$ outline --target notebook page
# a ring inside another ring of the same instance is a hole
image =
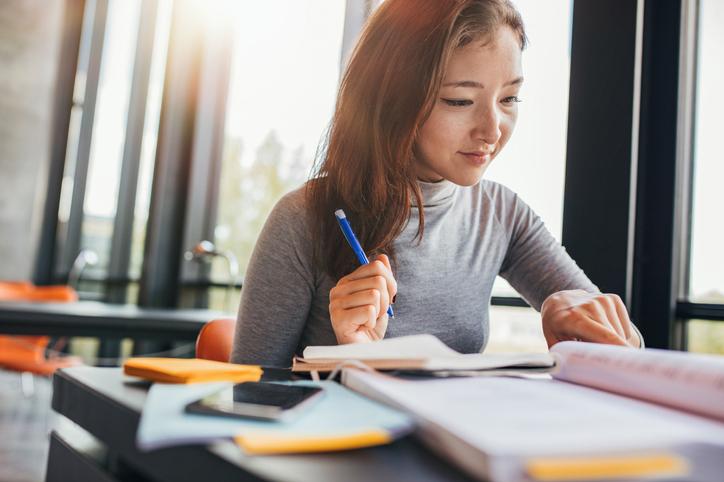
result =
[[[560,370],[553,374],[555,378],[664,404],[724,420],[724,357],[711,356],[656,349],[639,350],[615,346],[578,342],[560,342],[550,350],[560,359]]]
[[[397,379],[381,374],[346,370],[344,381],[350,388],[413,413],[423,422],[453,435],[464,444],[490,456],[515,457],[592,454],[618,454],[629,451],[669,448],[692,442],[711,443],[724,448],[724,424],[659,406],[579,386],[552,380],[524,380],[512,378],[461,378],[426,381],[410,381]]]
[[[546,353],[518,354],[496,354],[490,355],[478,353],[468,354],[462,354],[450,348],[433,335],[423,334],[391,338],[373,342],[331,346],[312,346],[305,348],[303,354],[305,361],[350,359],[367,360],[425,360],[424,368],[430,370],[482,370],[505,367],[552,367],[555,362],[552,356]]]
[[[531,353],[491,354],[458,354],[454,357],[433,357],[427,360],[424,367],[429,370],[484,370],[507,367],[518,367],[522,368],[531,367],[536,368],[545,367],[549,368],[554,366],[555,362],[554,358],[548,353]]]
[[[368,343],[357,343],[344,345],[324,346],[308,346],[303,352],[304,358],[308,360],[321,359],[423,359],[434,357],[449,357],[460,356],[460,354],[450,348],[433,335],[424,334],[390,338]]]

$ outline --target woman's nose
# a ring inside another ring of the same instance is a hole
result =
[[[497,143],[501,136],[500,123],[500,116],[495,108],[485,109],[478,118],[474,133],[473,132],[475,140],[480,140],[488,144],[493,145]]]

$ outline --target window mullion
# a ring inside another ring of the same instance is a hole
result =
[[[158,0],[142,1],[138,30],[132,82],[129,104],[118,197],[113,229],[108,275],[111,280],[126,277],[129,269],[137,188],[147,100],[158,6]],[[108,300],[112,302],[125,302],[126,287],[109,286]]]
[[[75,103],[73,96],[78,64],[85,4],[84,0],[70,0],[65,3],[65,11],[63,21],[63,36],[59,53],[58,70],[53,109],[53,126],[50,162],[42,224],[35,265],[34,282],[38,284],[50,284],[54,282],[56,244],[57,240],[58,219],[64,167],[70,126],[71,112]]]
[[[139,292],[139,305],[147,307],[176,307],[178,298],[179,272],[183,251],[181,243],[187,206],[186,198],[189,180],[193,137],[201,60],[200,37],[200,26],[191,2],[176,2],[173,6],[166,71],[150,204]]]
[[[84,205],[95,111],[107,19],[108,0],[95,0],[93,27],[88,66],[86,76],[81,124],[78,142],[77,154],[73,176],[73,188],[70,215],[68,221],[66,237],[57,271],[63,277],[67,275],[80,249],[82,224],[84,215]]]

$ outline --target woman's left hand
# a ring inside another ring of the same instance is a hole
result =
[[[640,339],[637,331],[633,326],[628,314],[627,310],[620,297],[614,294],[589,293],[583,290],[565,290],[550,295],[544,302],[541,308],[543,331],[549,348],[560,341],[574,340],[634,347],[640,347]]]

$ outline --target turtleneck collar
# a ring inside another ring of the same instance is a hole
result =
[[[458,187],[457,185],[447,180],[443,179],[443,180],[436,182],[417,181],[420,188],[423,200],[423,206],[426,207],[438,206],[450,201],[455,193]],[[416,206],[416,202],[413,195],[411,202],[413,206]]]

